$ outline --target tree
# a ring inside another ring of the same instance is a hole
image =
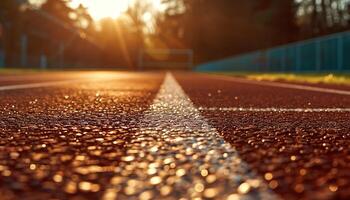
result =
[[[285,1],[277,0],[264,0],[262,1],[256,0],[255,7],[253,16],[255,16],[256,26],[261,26],[265,28],[265,34],[274,38],[265,40],[269,42],[264,46],[268,47],[272,45],[276,45],[286,43],[293,41],[297,39],[298,29],[296,22],[296,11],[297,5],[294,0],[283,0]]]
[[[63,22],[73,26],[75,25],[74,16],[75,15],[76,15],[72,8],[68,6],[68,4],[69,0],[47,0],[41,7],[42,10],[46,12],[55,17]]]
[[[301,38],[315,37],[316,36],[327,34],[340,31],[345,30],[349,28],[349,11],[348,7],[350,2],[349,0],[299,0],[297,13],[298,25],[301,30]]]
[[[73,19],[76,21],[76,26],[83,30],[89,30],[94,29],[94,24],[93,20],[86,7],[84,7],[81,3],[74,11],[73,13],[74,17]]]
[[[218,0],[214,1],[208,0],[180,0],[176,2],[169,0],[163,0],[163,3],[169,5],[165,13],[159,20],[158,33],[166,38],[171,38],[177,40],[181,40],[186,47],[194,49],[197,55],[197,62],[220,58],[258,49],[265,48],[293,40],[293,35],[296,31],[295,20],[295,5],[293,0],[249,0],[245,1],[233,0]]]
[[[1,0],[0,3],[0,24],[2,28],[2,34],[0,37],[0,49],[2,45],[2,47],[6,52],[6,59],[9,64],[14,60],[14,54],[16,50],[17,44],[17,39],[20,33],[22,28],[21,24],[22,22],[22,18],[23,10],[21,10],[21,6],[25,4],[27,2],[25,1]]]

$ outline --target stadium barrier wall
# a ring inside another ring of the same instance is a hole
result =
[[[0,47],[0,68],[3,68],[5,65],[5,54],[4,49],[3,51]]]
[[[196,71],[243,71],[266,72],[350,72],[350,31],[344,32],[293,43],[269,49],[257,51],[220,60],[203,64],[196,67]]]

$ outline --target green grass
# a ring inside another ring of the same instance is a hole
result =
[[[335,73],[280,73],[258,73],[236,72],[238,73],[233,72],[223,73],[219,72],[215,74],[244,77],[252,80],[256,80],[263,81],[261,80],[272,81],[288,81],[292,82],[315,83],[334,84],[343,85],[350,85],[350,73],[339,74]]]
[[[90,68],[84,69],[86,68],[66,68],[62,69],[54,68],[43,69],[37,68],[10,68],[6,67],[8,68],[0,68],[0,75],[18,75],[25,74],[42,73],[53,72],[57,73],[72,72],[86,72],[105,71],[112,71],[110,72],[117,71],[127,71],[126,69],[120,68],[112,68],[114,69],[108,68],[100,68],[102,69],[97,68],[93,68],[89,69]]]
[[[46,70],[37,69],[33,69],[17,68],[0,68],[0,76],[1,74],[12,75],[25,74],[32,73],[45,72]]]

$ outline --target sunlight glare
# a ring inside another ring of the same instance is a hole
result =
[[[118,18],[122,13],[126,11],[131,4],[132,6],[132,4],[134,0],[73,0],[70,2],[71,6],[71,7],[75,8],[79,6],[79,4],[81,4],[85,6],[89,11],[92,17],[96,20],[101,20],[101,19],[109,17],[114,18]],[[158,12],[162,12],[166,9],[164,5],[161,0],[149,0],[153,8],[154,11]]]
[[[81,4],[85,6],[89,11],[92,17],[96,20],[101,20],[101,19],[109,17],[114,18],[118,18],[122,13],[126,11],[130,3],[130,0],[72,0],[70,4],[74,8],[78,6]]]

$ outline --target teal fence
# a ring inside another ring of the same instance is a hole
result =
[[[4,52],[1,48],[0,46],[0,68],[3,68],[5,64],[5,57]]]
[[[280,46],[270,49],[258,51],[208,63],[197,66],[196,71],[244,71],[267,72],[339,72],[350,71],[350,31],[347,32],[344,32],[321,37]]]

